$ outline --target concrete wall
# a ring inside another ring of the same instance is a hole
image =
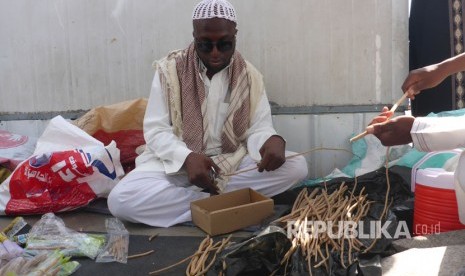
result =
[[[392,104],[401,96],[400,87],[408,67],[408,1],[359,0],[231,0],[238,14],[238,50],[263,73],[269,98],[272,103],[276,128],[287,138],[290,149],[301,151],[320,146],[350,148],[347,138],[361,130],[383,105]],[[186,47],[192,39],[191,12],[198,0],[140,0],[136,1],[122,0],[0,0],[0,128],[24,134],[39,136],[49,119],[58,114],[70,119],[95,106],[111,104],[148,95],[153,75],[152,61],[162,57],[171,50]],[[309,161],[311,174],[317,176],[343,165],[351,157],[344,153],[322,153],[320,160]]]

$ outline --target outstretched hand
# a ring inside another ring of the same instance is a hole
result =
[[[277,169],[282,166],[285,162],[285,141],[280,136],[274,135],[269,138],[265,142],[259,151],[262,158],[258,166],[258,171],[263,172],[264,170],[269,171],[273,171]]]
[[[415,118],[411,116],[399,116],[395,118],[386,120],[381,122],[373,122],[379,117],[383,117],[378,116],[373,120],[371,125],[366,128],[367,133],[375,135],[381,142],[385,146],[392,146],[406,144],[412,142],[412,138],[410,132]]]
[[[191,152],[187,157],[184,163],[184,166],[187,172],[189,182],[203,189],[207,189],[211,194],[218,194],[218,188],[211,177],[212,166],[218,174],[221,170],[213,161],[212,159],[203,154]]]

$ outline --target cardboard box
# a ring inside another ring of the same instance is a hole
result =
[[[230,192],[191,202],[191,209],[192,219],[195,224],[211,236],[228,233],[252,225],[258,224],[264,219],[272,214],[274,209],[274,204],[273,200],[249,188],[239,190]]]

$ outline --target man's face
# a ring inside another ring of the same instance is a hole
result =
[[[229,63],[235,49],[235,36],[237,32],[236,25],[234,22],[220,18],[213,18],[211,19],[194,20],[193,25],[194,29],[193,34],[195,42],[195,48],[198,55],[208,70],[207,73],[211,76],[225,68]]]

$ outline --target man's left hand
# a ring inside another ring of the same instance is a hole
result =
[[[262,159],[258,166],[258,171],[263,172],[264,170],[269,171],[274,171],[283,165],[285,161],[285,142],[282,137],[275,135],[268,138],[259,151],[261,155]]]
[[[412,142],[412,137],[410,133],[414,122],[415,117],[404,115],[379,123],[376,123],[371,125],[366,128],[367,133],[375,135],[381,142],[385,146],[391,146],[407,144]]]

